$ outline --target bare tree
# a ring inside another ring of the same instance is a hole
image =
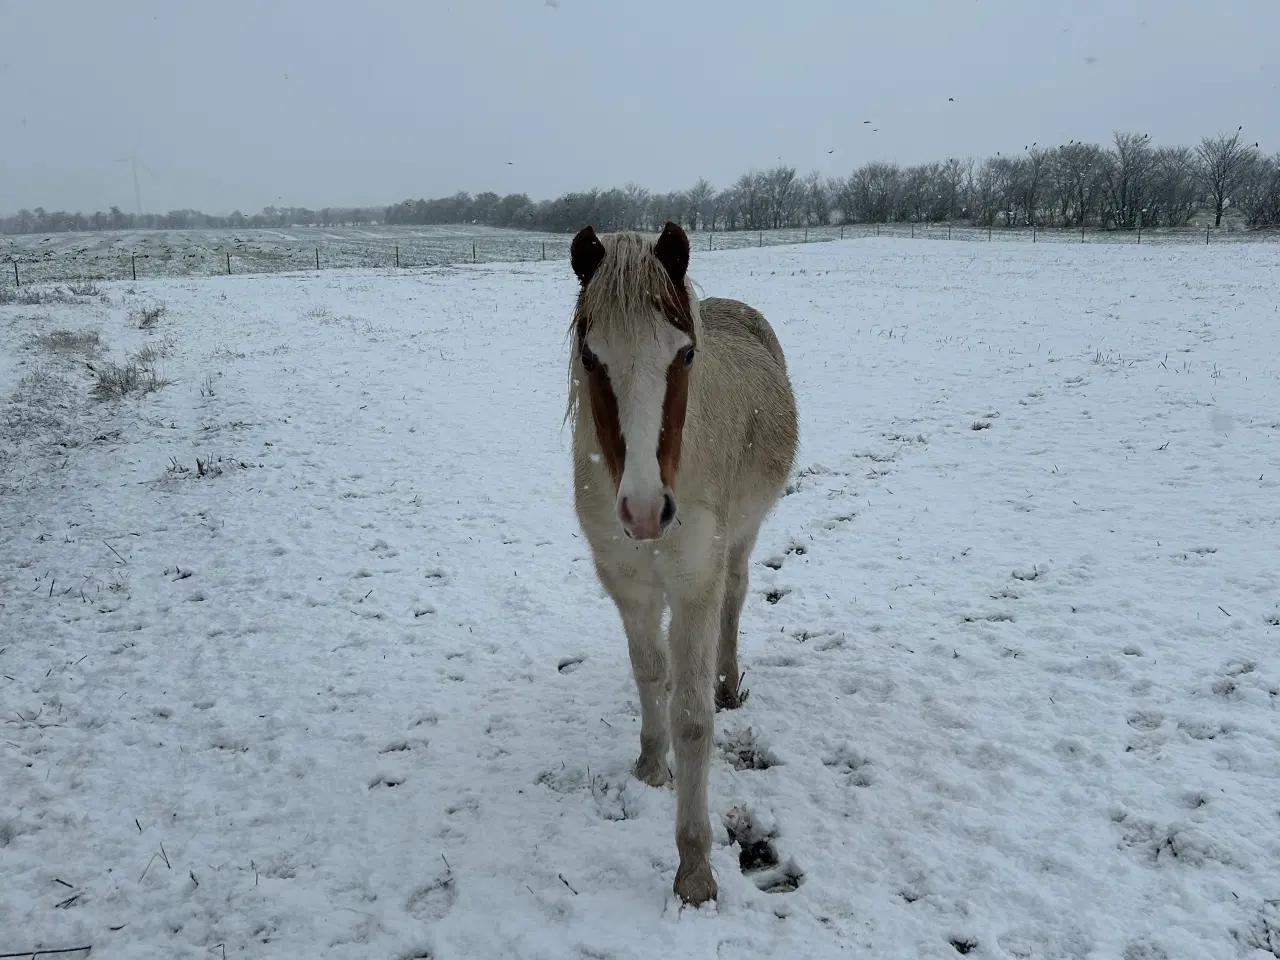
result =
[[[1215,216],[1214,223],[1215,228],[1220,227],[1224,209],[1250,168],[1258,160],[1258,153],[1254,146],[1246,145],[1242,140],[1242,128],[1229,136],[1224,134],[1203,138],[1197,152],[1201,167],[1201,176],[1209,194]]]
[[[688,224],[693,230],[706,229],[706,221],[711,213],[712,202],[716,192],[712,184],[704,178],[700,178],[694,186],[686,194]]]
[[[768,226],[768,201],[763,176],[755,171],[750,171],[739,177],[734,186],[737,202],[737,208],[743,229],[758,230]]]
[[[828,184],[816,169],[806,176],[802,184],[803,196],[803,219],[809,224],[817,226],[826,226],[831,220],[831,194]]]
[[[1168,227],[1186,226],[1195,210],[1198,198],[1196,162],[1193,151],[1186,147],[1162,147],[1155,151],[1152,184],[1148,213],[1144,217],[1144,222],[1159,224]]]
[[[779,165],[767,171],[763,176],[765,190],[768,202],[770,225],[774,228],[795,225],[798,213],[803,203],[803,191],[797,177],[795,168],[784,165]]]
[[[1154,156],[1148,135],[1117,132],[1114,136],[1115,150],[1105,153],[1103,181],[1111,219],[1116,229],[1129,230],[1136,228],[1140,211],[1145,204],[1151,188],[1151,176],[1154,165]]]

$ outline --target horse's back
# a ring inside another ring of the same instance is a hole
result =
[[[740,301],[727,298],[712,297],[699,300],[699,307],[704,331],[713,339],[733,340],[742,338],[757,341],[786,372],[786,362],[783,350],[770,324],[760,311]]]
[[[744,303],[724,297],[699,300],[702,331],[706,339],[706,359],[702,378],[695,380],[699,414],[696,425],[686,420],[686,437],[692,429],[697,439],[685,445],[698,465],[697,472],[721,489],[713,499],[734,504],[728,512],[749,517],[746,525],[752,532],[785,486],[796,452],[798,436],[797,410],[782,346],[763,313]]]

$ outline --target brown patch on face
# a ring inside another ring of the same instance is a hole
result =
[[[601,362],[591,354],[585,343],[586,323],[581,317],[577,323],[577,341],[579,354],[587,380],[587,390],[597,442],[616,491],[620,484],[625,464],[626,444],[621,429],[617,402],[606,370]],[[595,361],[588,368],[589,361]]]
[[[664,488],[672,489],[679,469],[684,425],[687,407],[690,368],[685,365],[684,358],[688,348],[680,350],[668,368],[666,390],[663,407],[663,417],[657,452],[661,482]]]

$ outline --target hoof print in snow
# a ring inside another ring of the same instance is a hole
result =
[[[425,604],[414,607],[413,612],[413,617],[417,620],[435,613],[435,608],[428,604]]]
[[[399,777],[386,774],[380,774],[371,779],[367,787],[372,790],[382,787],[393,788],[402,785],[405,781],[405,777]]]
[[[852,522],[854,518],[854,514],[842,514],[834,517],[827,521],[823,525],[826,530],[832,530],[837,528],[841,525],[847,523]]]
[[[567,658],[561,659],[557,665],[558,672],[564,674],[571,673],[575,670],[585,661],[585,657],[581,656]]]
[[[744,875],[752,876],[757,888],[768,893],[785,893],[795,891],[804,880],[803,871],[791,860],[782,865],[775,846],[776,830],[765,830],[748,811],[740,807],[734,807],[726,813],[724,821],[730,843],[739,845],[739,865]]]
[[[1178,723],[1178,728],[1190,738],[1199,741],[1212,740],[1229,735],[1234,732],[1234,728],[1229,726],[1208,721],[1194,720],[1185,720]]]
[[[535,778],[535,783],[563,795],[574,793],[584,786],[586,779],[584,772],[578,768],[569,768],[562,764],[558,768],[544,771]]]
[[[639,815],[634,804],[633,795],[628,792],[629,782],[625,779],[615,782],[602,775],[593,775],[590,784],[590,790],[598,812],[603,819],[611,821],[622,821],[636,819]]]
[[[952,947],[959,953],[963,955],[967,955],[977,949],[978,945],[978,941],[970,937],[957,937],[949,940]]]
[[[762,564],[769,569],[778,570],[782,568],[784,561],[784,557],[775,555],[767,558],[762,561]]]
[[[846,775],[850,784],[856,787],[870,787],[874,782],[872,764],[871,760],[849,747],[842,746],[822,759],[824,765]]]
[[[1157,944],[1146,942],[1135,942],[1127,945],[1121,954],[1122,960],[1169,960],[1169,954],[1163,947]]]
[[[391,547],[383,540],[379,539],[369,548],[379,559],[388,559],[393,558],[399,555],[399,551]]]
[[[450,872],[411,893],[406,903],[406,911],[417,920],[440,921],[450,912],[456,899],[455,880]]]
[[[1012,573],[1013,578],[1025,582],[1033,582],[1042,578],[1046,571],[1038,566],[1034,566],[1028,570],[1014,570]]]
[[[407,951],[397,954],[395,960],[434,960],[435,955],[427,946],[421,945],[415,947],[411,947]]]
[[[1164,722],[1164,715],[1156,711],[1135,711],[1128,716],[1127,721],[1128,725],[1137,729],[1148,731],[1158,729]]]
[[[977,614],[967,615],[962,618],[965,623],[976,623],[980,622],[997,623],[1009,623],[1014,622],[1014,616],[1008,613],[999,612],[988,614]]]
[[[1280,902],[1269,900],[1264,902],[1259,912],[1247,928],[1233,930],[1233,935],[1239,943],[1258,951],[1280,957]]]
[[[777,894],[795,892],[804,881],[804,874],[793,861],[789,861],[786,865],[765,875],[756,878],[756,885],[762,892]]]
[[[790,555],[803,556],[807,554],[807,547],[799,543],[794,543],[786,550],[786,555]]]
[[[385,754],[397,752],[404,752],[412,749],[412,745],[406,740],[397,740],[389,743],[378,751],[379,754]]]
[[[720,743],[721,751],[730,764],[737,770],[766,770],[781,763],[776,756],[759,742],[752,729],[748,728],[726,737]]]
[[[764,599],[771,604],[777,604],[780,600],[791,592],[788,588],[775,588],[768,591],[764,594]]]
[[[744,874],[749,875],[772,869],[778,866],[779,860],[773,841],[775,834],[763,830],[749,813],[742,808],[734,807],[725,815],[725,824],[730,844],[737,843],[739,847],[739,866]]]
[[[764,839],[753,841],[740,841],[741,845],[739,860],[740,867],[745,874],[749,874],[776,867],[778,863],[777,854],[770,840]]]

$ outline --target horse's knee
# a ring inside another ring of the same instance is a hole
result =
[[[687,716],[677,717],[674,724],[674,736],[678,741],[695,746],[699,745],[710,739],[711,733],[711,725],[698,718]]]

